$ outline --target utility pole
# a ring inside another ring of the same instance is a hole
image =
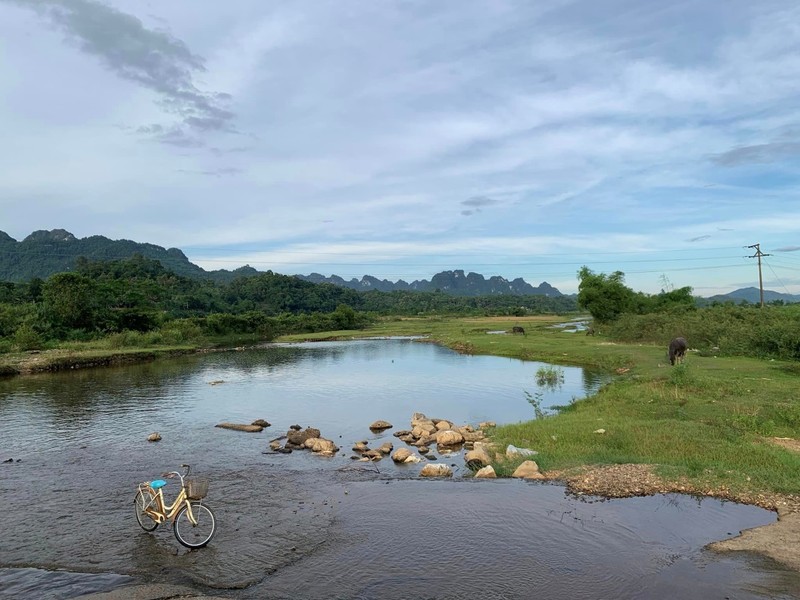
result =
[[[755,249],[755,254],[747,258],[757,258],[758,260],[759,283],[760,295],[760,305],[762,309],[764,305],[764,295],[762,274],[761,263],[761,256],[771,256],[770,254],[762,253],[760,249],[760,243],[755,243],[757,244],[747,246],[747,248]]]

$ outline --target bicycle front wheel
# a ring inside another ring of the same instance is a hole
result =
[[[179,512],[176,517],[173,528],[177,540],[183,545],[189,548],[200,548],[208,544],[215,532],[215,518],[213,513],[209,507],[203,504],[195,502],[190,502],[192,513],[197,523],[196,525],[190,521],[186,504]]]
[[[154,531],[158,526],[158,522],[153,519],[145,510],[148,506],[151,510],[155,507],[155,497],[153,493],[148,490],[146,491],[140,490],[136,495],[134,500],[135,508],[135,514],[138,524],[146,531]]]

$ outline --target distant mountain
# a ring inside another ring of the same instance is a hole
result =
[[[189,261],[183,252],[177,248],[166,249],[157,245],[126,240],[114,240],[98,235],[79,239],[65,229],[37,230],[19,242],[0,230],[0,281],[27,281],[36,277],[44,279],[55,273],[73,270],[79,257],[97,261],[107,261],[125,259],[137,254],[157,260],[166,268],[179,275],[197,279],[209,279],[219,282],[228,282],[237,277],[257,275],[261,272],[247,265],[231,271],[223,270],[207,271]],[[413,282],[380,280],[367,274],[360,280],[347,281],[335,275],[328,277],[315,273],[307,276],[296,275],[300,279],[316,283],[328,283],[360,291],[378,290],[439,291],[456,296],[501,295],[543,295],[552,297],[563,296],[558,290],[545,282],[535,287],[518,278],[510,281],[496,275],[487,279],[476,273],[465,274],[463,270],[438,272],[430,281],[422,280]]]
[[[487,279],[482,275],[472,272],[467,274],[462,270],[437,272],[430,280],[416,280],[411,283],[401,280],[393,282],[366,275],[359,280],[354,278],[348,281],[336,275],[326,277],[318,273],[307,275],[296,275],[298,278],[315,283],[328,283],[360,291],[376,290],[381,291],[411,291],[430,292],[439,291],[447,294],[459,296],[514,295],[542,295],[552,297],[562,296],[561,292],[545,281],[535,287],[519,278],[510,281],[500,276],[493,276]]]
[[[749,303],[760,303],[760,293],[759,288],[750,287],[735,290],[726,294],[712,296],[706,299],[709,303],[714,301],[723,303],[728,302],[740,303],[745,301]],[[764,303],[771,302],[777,300],[781,300],[786,303],[795,303],[800,302],[800,295],[781,293],[770,290],[764,290]]]
[[[164,267],[182,276],[225,281],[244,275],[253,275],[259,272],[248,266],[231,271],[224,270],[207,271],[189,261],[182,251],[176,248],[167,249],[156,245],[125,240],[112,240],[103,236],[92,236],[80,239],[64,229],[55,229],[50,231],[43,230],[35,231],[20,242],[0,230],[0,281],[26,281],[36,277],[44,279],[55,273],[72,270],[78,257],[85,257],[90,260],[105,261],[125,259],[137,254],[160,261]]]

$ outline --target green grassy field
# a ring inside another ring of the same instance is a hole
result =
[[[664,346],[614,343],[602,337],[564,332],[551,326],[564,320],[556,317],[523,318],[447,318],[387,320],[364,332],[339,332],[307,336],[287,336],[284,340],[395,335],[427,335],[434,341],[465,353],[497,355],[549,362],[558,365],[592,366],[614,372],[614,379],[593,397],[565,406],[555,414],[523,423],[501,426],[493,432],[493,439],[501,448],[508,444],[538,450],[537,462],[544,471],[590,465],[637,463],[657,465],[657,474],[671,480],[687,479],[697,489],[727,490],[735,495],[761,493],[800,494],[800,455],[768,441],[773,437],[800,438],[800,363],[743,358],[721,358],[689,352],[683,365],[670,367]],[[486,331],[509,330],[514,326],[524,326],[527,335],[488,335]],[[509,474],[517,463],[496,465],[501,474]]]

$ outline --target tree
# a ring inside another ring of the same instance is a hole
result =
[[[578,299],[578,305],[588,311],[597,321],[606,322],[613,321],[625,312],[635,312],[636,300],[636,295],[633,290],[624,285],[624,272],[616,271],[610,275],[602,274],[596,274],[584,265],[578,273],[580,279]]]
[[[94,328],[95,296],[95,285],[93,280],[76,273],[65,272],[52,275],[43,285],[42,296],[46,315],[53,325],[76,329],[84,329],[88,330]]]

